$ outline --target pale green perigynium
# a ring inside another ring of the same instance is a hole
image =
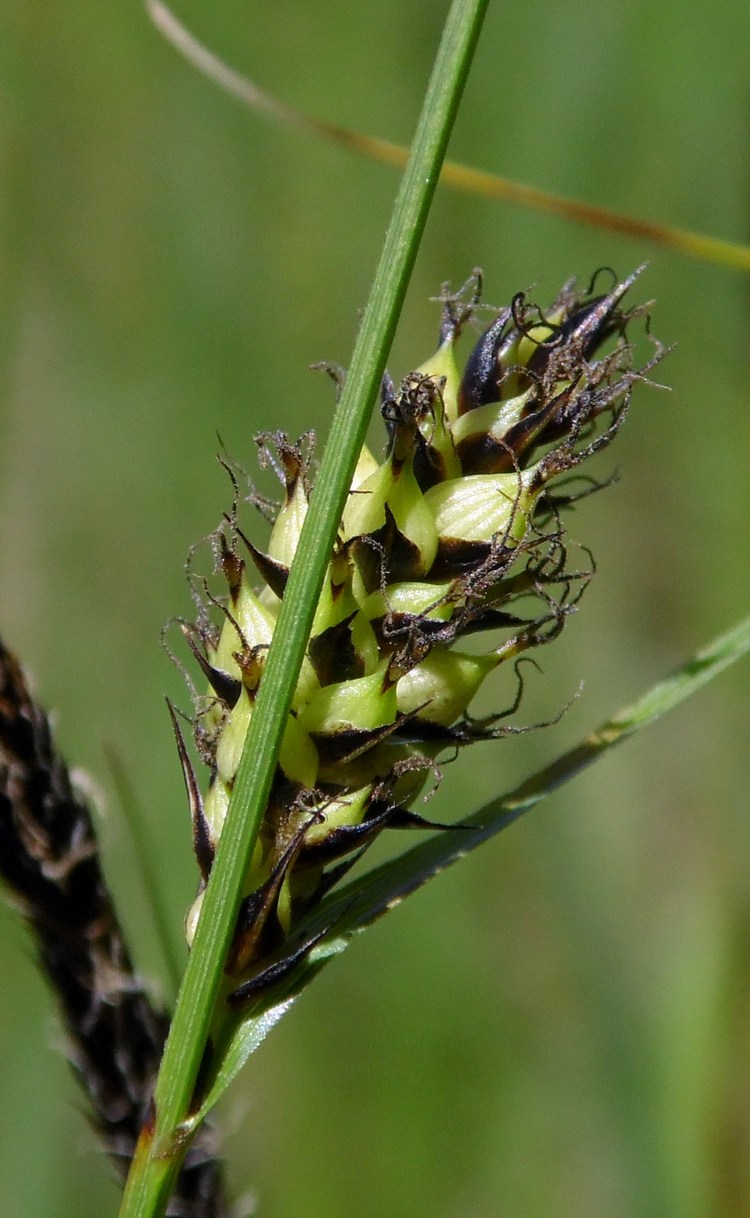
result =
[[[613,439],[624,417],[634,385],[661,355],[659,347],[646,368],[635,370],[627,328],[645,309],[626,310],[621,303],[635,275],[602,294],[567,284],[545,312],[518,295],[481,336],[460,374],[453,346],[478,309],[478,274],[461,294],[444,294],[440,343],[435,355],[395,387],[384,385],[382,411],[388,434],[388,453],[380,465],[364,450],[348,498],[283,739],[275,780],[250,868],[228,968],[237,985],[229,1001],[239,1006],[257,992],[269,959],[281,960],[297,919],[321,897],[383,828],[425,824],[409,807],[432,774],[441,752],[507,732],[499,717],[479,723],[467,709],[486,677],[499,665],[557,636],[585,580],[580,571],[568,571],[562,517],[572,491],[551,485]],[[195,733],[199,753],[211,772],[204,800],[181,748],[192,809],[196,850],[204,884],[220,835],[285,583],[307,508],[311,479],[308,443],[292,444],[280,433],[261,439],[285,486],[266,554],[251,546],[233,512],[217,535],[219,565],[228,587],[221,628],[203,611],[187,636],[212,689],[196,706]],[[504,629],[505,640],[483,655],[456,646],[467,634]],[[187,919],[188,940],[192,938],[202,903],[200,893]]]

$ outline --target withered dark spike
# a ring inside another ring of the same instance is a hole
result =
[[[148,1120],[150,1100],[169,1023],[168,1014],[155,1006],[135,971],[102,869],[90,809],[72,785],[67,767],[57,751],[47,716],[30,694],[18,661],[0,642],[0,874],[12,890],[35,941],[40,966],[53,991],[66,1033],[67,1054],[91,1105],[91,1120],[119,1172],[125,1176],[144,1120]],[[204,1126],[197,1134],[176,1181],[167,1213],[183,1218],[227,1218],[229,1212],[214,1132]]]
[[[186,641],[195,659],[218,698],[224,703],[229,710],[233,709],[238,702],[242,689],[242,682],[228,673],[211,665],[199,648],[190,632],[185,632]]]
[[[237,527],[237,533],[245,545],[255,566],[262,578],[268,585],[271,590],[279,599],[283,599],[284,594],[289,575],[289,567],[257,549],[242,531]]]
[[[205,816],[203,802],[199,786],[186,747],[175,709],[169,698],[166,699],[171,720],[189,803],[193,833],[193,842],[194,850],[203,881],[207,882],[212,866],[215,850],[209,825]]]

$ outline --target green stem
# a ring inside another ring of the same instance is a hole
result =
[[[196,1081],[208,1038],[251,853],[263,817],[280,744],[335,535],[380,382],[478,37],[488,0],[453,0],[419,119],[409,163],[402,180],[344,390],[334,420],[288,582],[194,940],[180,992],[155,1091],[155,1128],[145,1130],[135,1154],[119,1218],[157,1218],[164,1213],[170,1189],[195,1123],[191,1119]]]

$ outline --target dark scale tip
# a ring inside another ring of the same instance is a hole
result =
[[[369,815],[357,824],[343,825],[330,829],[322,840],[304,845],[300,855],[300,866],[322,866],[341,859],[364,845],[369,846],[382,829],[386,827],[392,815],[392,809],[386,808]]]
[[[203,654],[189,631],[185,631],[185,636],[192,653],[203,673],[217,697],[231,710],[236,704],[242,691],[242,682],[226,672],[211,665]]]
[[[321,941],[330,929],[326,928],[313,937],[305,940],[299,945],[289,950],[278,960],[270,964],[229,994],[227,1001],[229,1006],[235,1010],[250,1006],[258,997],[279,985],[290,977],[317,943]]]
[[[297,444],[291,444],[283,430],[273,432],[262,432],[254,437],[258,446],[260,463],[264,467],[269,463],[285,486],[285,502],[289,504],[294,495],[297,484],[301,477],[306,490],[308,469],[314,445],[314,432],[305,433]]]
[[[352,639],[350,627],[356,615],[356,611],[340,622],[328,628],[311,639],[308,646],[308,655],[319,681],[323,685],[359,678],[365,675],[364,661],[355,649]]]
[[[382,588],[385,582],[392,583],[420,579],[425,574],[420,549],[400,529],[387,502],[385,508],[385,524],[367,536],[352,538],[348,545],[349,552],[356,564],[363,584],[368,594]]]
[[[499,384],[503,372],[502,363],[502,354],[506,347],[517,338],[517,330],[507,328],[512,316],[511,309],[504,309],[479,339],[467,360],[458,393],[458,413],[461,415],[484,404],[500,400]]]
[[[541,439],[546,438],[546,429],[562,411],[570,393],[569,389],[556,395],[508,429],[501,440],[495,439],[490,432],[477,432],[468,436],[458,444],[456,449],[464,474],[481,474],[510,472],[519,468],[519,460]]]
[[[318,750],[321,763],[320,769],[321,781],[327,781],[326,772],[331,770],[331,780],[336,782],[341,767],[356,760],[390,738],[419,713],[423,706],[419,706],[414,710],[407,713],[399,713],[394,721],[375,729],[344,729],[327,734],[312,732],[311,736]]]
[[[189,803],[193,833],[194,850],[203,882],[207,882],[211,869],[215,851],[210,828],[205,816],[203,802],[199,787],[184,741],[175,710],[168,698],[167,704],[170,715]]]
[[[241,904],[230,949],[224,971],[230,975],[242,972],[258,954],[272,950],[275,945],[273,941],[281,936],[281,929],[276,921],[271,919],[282,884],[299,853],[307,827],[306,823],[299,828],[274,866],[269,877],[258,889],[247,896]]]
[[[419,488],[423,493],[431,487],[444,480],[448,475],[447,463],[444,455],[419,432],[416,439],[416,446],[413,461],[413,470]]]
[[[289,575],[289,567],[257,549],[240,529],[236,529],[238,534],[245,545],[252,560],[261,577],[271,590],[279,599],[283,599]]]
[[[429,820],[410,810],[394,804],[373,803],[366,818],[356,824],[339,826],[331,829],[321,841],[303,845],[299,860],[299,866],[319,866],[340,860],[359,848],[358,859],[384,829],[398,829],[441,830],[467,827],[460,824],[445,824]]]
[[[492,552],[491,542],[465,540],[452,538],[440,538],[437,553],[429,572],[429,579],[436,582],[454,578],[470,573],[481,567],[489,558]]]

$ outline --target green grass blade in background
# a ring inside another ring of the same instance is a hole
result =
[[[750,247],[655,221],[643,220],[578,199],[568,198],[467,165],[446,160],[441,171],[441,182],[465,192],[553,215],[589,228],[598,228],[674,249],[685,255],[750,273]],[[320,120],[284,103],[220,60],[196,39],[161,0],[147,0],[147,9],[156,26],[180,53],[206,76],[254,111],[303,135],[311,135],[332,142],[370,159],[399,167],[405,166],[409,149],[394,142]]]

